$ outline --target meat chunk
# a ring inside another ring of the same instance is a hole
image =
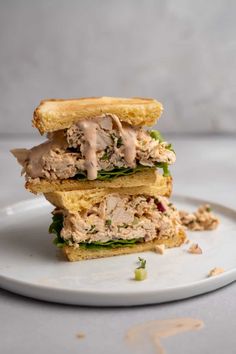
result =
[[[155,251],[160,254],[163,255],[165,252],[165,245],[163,244],[159,244],[161,245],[156,245],[155,247]]]
[[[106,131],[99,129],[97,132],[96,140],[97,138],[96,146],[96,150],[99,151],[103,151],[108,147],[112,145],[112,141],[111,137]]]
[[[213,230],[214,229],[219,225],[219,220],[211,211],[211,207],[207,204],[199,207],[197,211],[192,213],[189,213],[185,211],[179,211],[180,215],[181,223],[189,229],[193,231]]]
[[[224,269],[219,267],[214,267],[216,268],[211,269],[208,274],[208,277],[216,276],[223,273],[225,271]]]
[[[77,173],[76,162],[76,154],[70,153],[66,153],[62,154],[52,150],[47,155],[43,157],[43,163],[45,172],[46,171],[48,171],[48,175],[55,179],[59,178],[60,179],[66,179],[72,177]]]
[[[127,224],[132,223],[134,219],[134,215],[133,211],[129,209],[125,209],[124,207],[117,207],[119,208],[114,208],[116,209],[112,212],[111,217],[112,223],[117,224]]]
[[[112,194],[108,196],[106,200],[106,211],[108,215],[115,209],[120,200],[120,198],[116,195],[112,195]]]
[[[29,150],[27,149],[22,149],[18,148],[20,149],[12,149],[11,152],[16,158],[19,164],[23,167],[21,172],[22,176],[26,171],[26,167],[29,157]]]
[[[167,205],[165,215],[156,208],[154,208],[155,204],[155,199],[149,196],[147,204],[143,203],[143,212],[141,212],[139,203],[140,199],[145,199],[145,197],[135,196],[122,196],[115,193],[107,196],[102,202],[95,205],[92,208],[82,215],[79,213],[72,214],[68,213],[65,217],[63,230],[61,234],[64,239],[72,241],[72,244],[78,244],[81,242],[96,242],[94,241],[105,242],[114,239],[121,239],[125,240],[136,239],[141,239],[144,241],[150,241],[159,237],[173,237],[181,227],[180,223],[179,214],[173,206],[168,207],[168,200],[164,197],[159,197],[161,203]],[[137,207],[139,207],[139,212],[137,217]]]
[[[188,252],[188,253],[195,254],[202,254],[202,250],[197,243],[194,243],[189,247]]]
[[[104,115],[99,122],[99,124],[100,128],[104,130],[111,131],[113,128],[113,124],[112,119],[110,115]]]

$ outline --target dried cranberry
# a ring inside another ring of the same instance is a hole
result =
[[[147,197],[146,200],[148,203],[151,201],[151,197]]]
[[[160,202],[156,203],[156,204],[158,211],[163,212],[167,211],[166,210],[162,203]]]

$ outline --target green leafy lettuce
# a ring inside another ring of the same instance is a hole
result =
[[[149,132],[150,136],[155,140],[159,140],[159,142],[163,142],[164,140],[164,139],[161,134],[158,130],[152,130],[150,131]]]
[[[161,134],[158,130],[153,130],[149,131],[151,137],[155,140],[159,140],[159,142],[164,142],[165,140]],[[166,147],[166,149],[167,149],[175,153],[174,149],[173,148],[172,144],[168,144]]]
[[[110,180],[121,176],[125,176],[134,174],[137,172],[145,170],[150,168],[150,167],[139,164],[134,168],[116,168],[110,171],[100,170],[97,175],[97,180],[103,180],[101,181]],[[159,162],[155,164],[156,167],[164,169],[163,170],[163,174],[164,176],[168,176],[170,175],[168,167],[168,164],[163,162]],[[79,171],[81,172],[77,173],[74,179],[81,180],[87,180],[87,176],[86,171]]]
[[[62,247],[65,245],[65,241],[60,235],[60,233],[63,227],[63,215],[58,213],[58,214],[53,215],[52,220],[52,222],[50,226],[49,227],[49,233],[53,234],[57,235],[56,236],[53,242],[58,247]]]
[[[159,162],[155,164],[156,167],[164,169],[163,170],[163,176],[166,177],[171,175],[169,170],[168,165],[166,162]]]
[[[122,176],[131,175],[139,171],[141,171],[145,169],[147,169],[150,167],[140,165],[136,165],[138,166],[134,168],[116,168],[112,170],[108,171],[102,170],[98,171],[97,180],[103,180],[101,181],[108,180]],[[82,171],[77,174],[76,174],[75,178],[79,180],[87,180],[87,175],[85,171]]]
[[[97,249],[112,248],[116,248],[124,246],[128,246],[131,247],[135,245],[136,243],[142,241],[139,239],[140,240],[134,239],[127,240],[121,239],[118,239],[114,240],[110,240],[106,242],[102,242],[96,241],[97,242],[88,243],[84,242],[80,243],[80,247],[82,248],[89,249]]]
[[[110,240],[106,242],[101,242],[97,241],[89,243],[87,242],[82,242],[79,244],[81,248],[86,249],[93,249],[95,250],[107,248],[116,248],[124,246],[132,247],[133,246],[137,243],[143,240],[141,239],[134,239],[126,240],[120,239],[116,239],[114,240]],[[52,218],[52,222],[49,228],[49,233],[57,234],[56,235],[56,237],[53,242],[57,247],[62,248],[63,246],[67,244],[67,241],[63,239],[60,235],[61,230],[63,226],[63,215],[61,214],[54,214]]]
[[[152,130],[149,132],[151,137],[155,140],[159,140],[160,143],[164,141],[166,141],[165,140],[161,134],[158,130]],[[163,169],[163,176],[170,176],[170,172],[168,168],[168,164],[166,163],[157,163],[156,166]],[[168,144],[165,148],[175,153],[174,148],[173,150],[172,144]]]

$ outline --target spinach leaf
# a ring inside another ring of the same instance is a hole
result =
[[[65,241],[60,235],[61,230],[63,226],[63,215],[58,213],[58,214],[53,215],[52,220],[52,222],[50,226],[49,227],[49,233],[54,234],[56,235],[55,240],[54,238],[53,243],[58,247],[63,247],[65,243]]]
[[[132,247],[133,246],[137,243],[143,240],[141,239],[131,239],[127,240],[121,239],[113,239],[115,240],[110,240],[106,242],[100,242],[98,241],[89,243],[87,242],[83,242],[79,244],[81,248],[88,249],[93,249],[116,248],[124,246]]]

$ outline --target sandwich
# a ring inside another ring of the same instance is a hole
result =
[[[33,193],[41,193],[62,190],[74,190],[94,187],[99,188],[104,186],[104,181],[110,181],[122,176],[129,176],[138,172],[149,171],[157,168],[162,170],[165,177],[169,176],[168,166],[175,162],[175,154],[171,145],[166,142],[158,131],[147,130],[143,127],[153,125],[160,116],[162,111],[162,105],[154,99],[134,98],[130,99],[120,98],[101,97],[99,98],[89,98],[66,100],[46,100],[41,102],[34,112],[33,121],[33,126],[37,128],[41,134],[47,134],[47,140],[43,143],[30,149],[13,149],[12,153],[23,167],[22,172],[26,177],[26,188]]]
[[[161,135],[159,131],[145,129],[156,123],[162,112],[162,106],[157,100],[142,98],[121,98],[100,97],[65,100],[43,100],[33,114],[33,126],[37,128],[41,134],[46,134],[47,141],[30,149],[13,149],[12,152],[22,167],[22,172],[26,179],[25,188],[34,194],[41,193],[54,206],[52,223],[48,232],[57,234],[54,243],[63,250],[69,261],[97,258],[151,250],[161,243],[170,248],[180,246],[185,240],[185,233],[181,225],[178,211],[169,200],[172,190],[172,179],[168,167],[175,162],[175,153],[172,147]]]
[[[161,244],[166,246],[167,248],[180,246],[185,240],[185,233],[181,224],[179,214],[173,204],[165,197],[170,195],[170,187],[165,183],[160,184],[160,179],[156,179],[156,183],[139,187],[108,188],[92,189],[72,191],[61,191],[45,193],[46,199],[55,206],[53,213],[53,220],[49,229],[50,233],[54,233],[56,236],[54,243],[63,250],[69,261],[76,261],[88,259],[105,257],[155,250],[156,246]]]

